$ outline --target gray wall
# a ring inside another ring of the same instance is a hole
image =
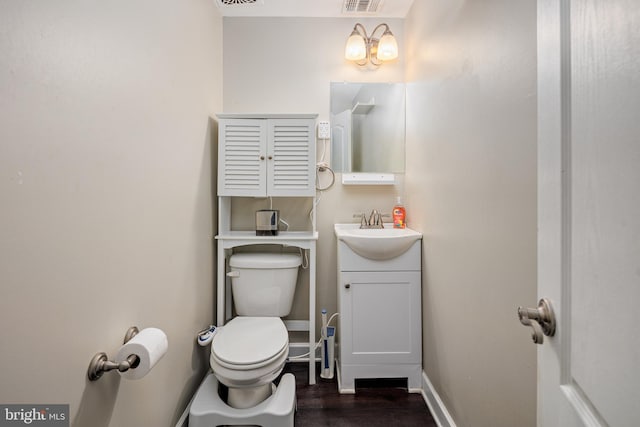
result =
[[[329,119],[329,82],[334,81],[408,81],[407,172],[396,187],[346,187],[339,184],[322,193],[318,209],[318,308],[336,311],[336,275],[334,222],[351,222],[353,213],[376,208],[390,213],[396,194],[404,196],[410,226],[425,233],[423,325],[425,371],[460,427],[535,425],[536,392],[535,347],[530,342],[529,331],[520,326],[514,313],[518,305],[536,303],[536,200],[535,3],[506,1],[440,2],[419,0],[405,20],[387,20],[403,52],[399,60],[375,70],[358,68],[342,58],[345,41],[356,21],[351,19],[224,18],[224,112],[318,112],[320,119]],[[306,291],[297,294],[293,317],[306,317]],[[257,199],[244,204],[248,213],[268,204],[267,200]],[[376,19],[359,19],[370,30],[380,21]],[[237,224],[251,229],[252,214]],[[288,202],[277,200],[282,209],[293,211]]]
[[[346,41],[356,22],[362,22],[370,32],[380,21],[367,19],[297,18],[228,18],[224,17],[224,112],[231,113],[319,113],[319,119],[330,120],[330,81],[376,82],[383,81],[404,81],[404,58],[376,69],[360,69],[344,59],[343,54]],[[336,311],[336,244],[332,225],[337,222],[352,222],[352,213],[381,209],[390,213],[398,189],[393,187],[375,188],[355,188],[342,187],[339,175],[334,186],[321,194],[317,212],[317,227],[320,235],[317,247],[317,324],[320,325],[320,308],[326,308],[330,314]],[[234,217],[234,227],[253,229],[256,209],[269,207],[268,199],[250,199],[234,205],[234,211],[240,214]],[[291,200],[274,199],[274,208],[281,209],[281,216],[299,230],[309,225],[306,214],[311,205],[298,206]],[[307,276],[303,274],[301,286],[297,289],[291,318],[308,318],[308,299]],[[386,20],[402,46],[403,34],[403,19]],[[319,143],[318,154],[319,159],[324,147]],[[330,159],[330,152],[327,146],[325,159]],[[324,183],[329,176],[320,176]]]
[[[3,332],[0,348],[0,403],[70,403],[72,426],[173,426],[208,366],[205,352],[195,346],[194,333],[213,319],[212,266],[212,211],[211,148],[215,128],[209,117],[222,106],[221,16],[210,0],[180,1],[36,1],[6,0],[0,7],[0,224],[0,323]],[[128,326],[159,327],[168,334],[169,352],[146,377],[138,381],[120,380],[118,373],[110,372],[97,382],[87,382],[86,371],[91,357],[101,350],[114,357]]]
[[[415,2],[406,23],[408,101],[407,164],[406,184],[408,209],[414,226],[424,232],[423,314],[424,318],[424,370],[459,427],[536,426],[536,350],[529,337],[529,331],[519,324],[515,311],[517,306],[536,302],[536,2],[506,0],[474,1],[424,0]]]
[[[318,112],[322,120],[329,118],[329,81],[409,81],[407,173],[396,187],[344,187],[338,184],[322,194],[318,210],[318,308],[337,309],[334,222],[350,222],[352,213],[377,208],[389,212],[397,194],[405,196],[409,225],[425,233],[424,315],[425,369],[459,426],[535,425],[535,350],[514,314],[516,305],[535,302],[535,5],[531,2],[418,0],[407,20],[386,20],[399,40],[402,58],[377,70],[359,69],[342,58],[344,43],[356,19],[221,19],[211,1],[114,3],[34,2],[4,1],[0,21],[0,159],[2,207],[0,221],[0,316],[3,344],[0,348],[0,402],[70,403],[75,426],[172,426],[207,366],[206,354],[194,347],[193,332],[213,318],[212,269],[212,142],[215,130],[207,117],[216,112]],[[139,381],[121,381],[113,372],[94,384],[85,379],[87,363],[97,350],[114,354],[128,325],[161,327],[169,335],[169,352],[149,376]],[[306,316],[304,293],[299,294],[293,315]],[[371,30],[379,19],[357,19]],[[220,58],[224,54],[224,103]],[[47,326],[39,340],[26,339]],[[251,212],[263,201],[248,202]],[[298,209],[291,201],[284,208]]]

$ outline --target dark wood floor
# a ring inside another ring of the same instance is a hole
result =
[[[406,380],[360,380],[356,382],[356,395],[342,395],[338,393],[336,380],[324,380],[317,375],[317,385],[308,385],[308,365],[304,363],[288,363],[283,373],[292,372],[296,378],[297,411],[295,419],[295,427],[329,427],[358,426],[375,427],[406,426],[411,427],[416,426],[437,427],[421,394],[411,394],[406,391]]]

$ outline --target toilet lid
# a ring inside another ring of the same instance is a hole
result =
[[[229,263],[230,267],[251,269],[275,269],[294,268],[300,266],[302,262],[302,258],[299,254],[285,253],[238,253],[232,255],[229,259]]]
[[[258,317],[240,316],[231,320],[217,332],[212,342],[212,351],[219,360],[236,365],[251,365],[266,361],[276,356],[288,345],[288,334],[285,325],[279,317]]]

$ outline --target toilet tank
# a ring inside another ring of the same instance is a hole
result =
[[[287,316],[291,311],[298,273],[298,269],[301,264],[302,258],[297,254],[261,253],[241,253],[232,255],[229,260],[231,282],[234,305],[237,314],[241,316],[267,316],[280,317]]]

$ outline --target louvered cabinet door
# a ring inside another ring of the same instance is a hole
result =
[[[311,119],[270,119],[268,123],[267,182],[267,194],[271,196],[285,196],[298,197],[315,195],[315,158],[316,154],[315,143],[315,121]]]
[[[221,119],[219,123],[218,174],[218,196],[247,196],[258,197],[266,195],[266,178],[267,128],[265,120],[257,119]]]

